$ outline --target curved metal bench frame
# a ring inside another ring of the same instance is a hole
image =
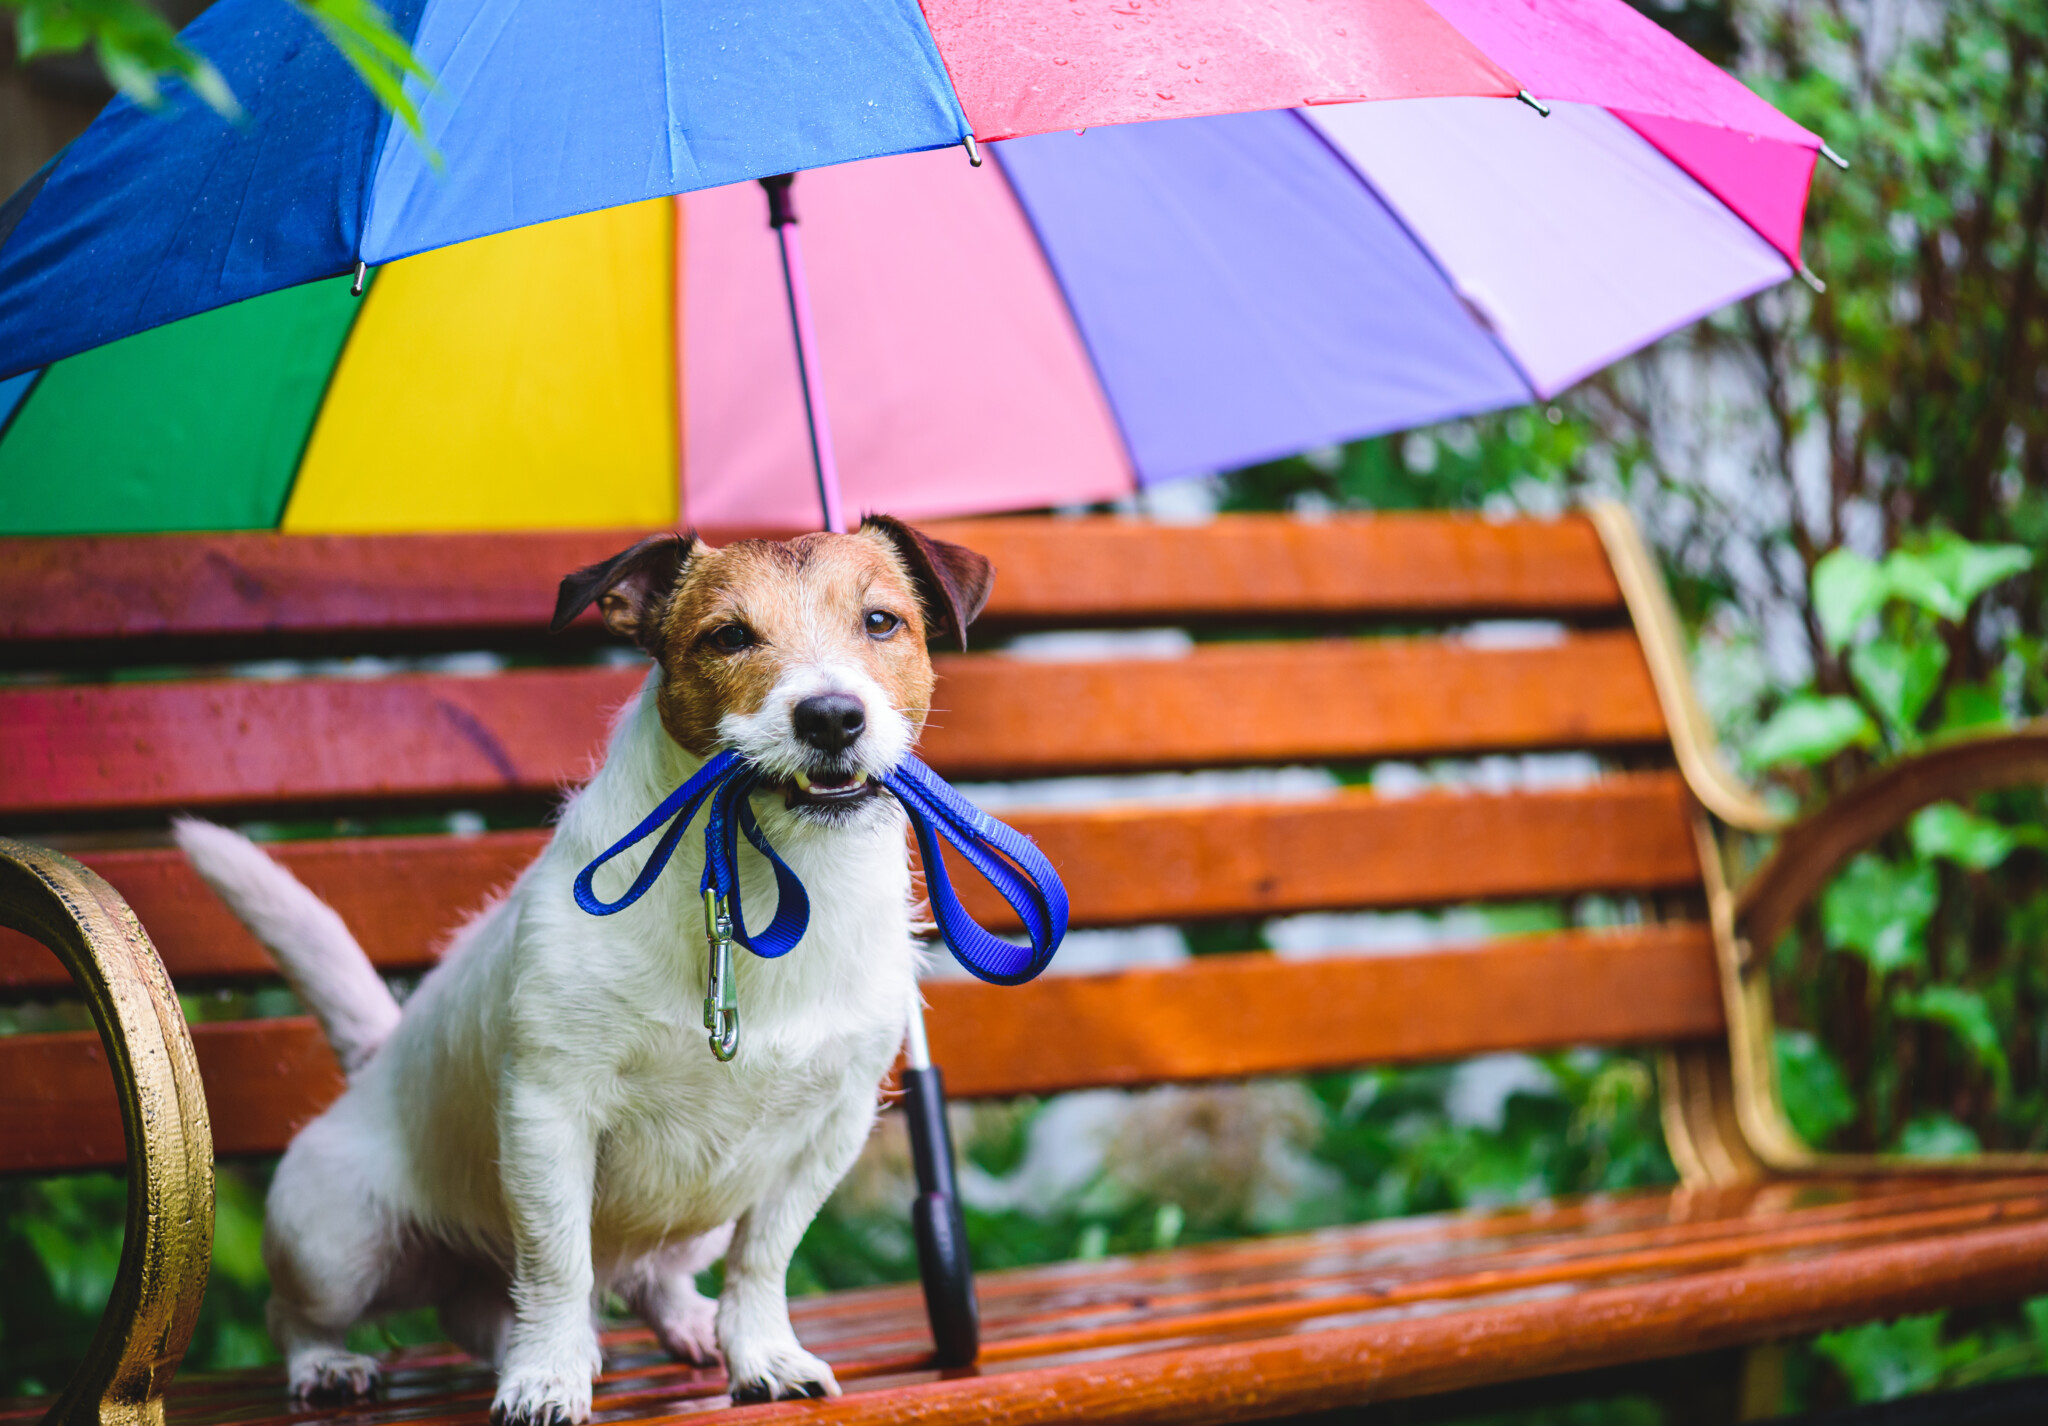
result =
[[[99,876],[60,853],[0,837],[0,923],[39,940],[63,960],[94,1016],[120,1098],[127,1152],[127,1206],[123,1249],[110,1299],[86,1359],[43,1419],[47,1426],[163,1426],[163,1395],[189,1344],[207,1283],[213,1236],[214,1182],[211,1128],[192,1041],[166,971],[146,933],[120,894]]]
[[[1682,631],[1662,576],[1626,506],[1604,501],[1587,510],[1602,540],[1640,640],[1669,729],[1675,760],[1698,805],[1693,824],[1718,960],[1728,1032],[1728,1044],[1666,1051],[1660,1063],[1664,1126],[1671,1153],[1687,1184],[1732,1184],[1767,1177],[1823,1174],[1868,1176],[2038,1173],[2048,1169],[2048,1153],[1988,1153],[1948,1158],[1822,1153],[1803,1142],[1784,1111],[1774,1052],[1775,1021],[1766,953],[1847,860],[1878,842],[1925,805],[1993,790],[2048,782],[2048,720],[1944,743],[1877,771],[1804,820],[1777,814],[1727,769],[1719,754],[1715,733],[1691,685]],[[1739,888],[1728,872],[1716,823],[1731,833],[1779,837],[1775,850]]]

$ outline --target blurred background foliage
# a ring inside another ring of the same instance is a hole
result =
[[[0,9],[13,15],[17,59],[24,62],[67,55],[89,55],[108,85],[143,108],[156,109],[176,99],[164,86],[173,81],[226,118],[241,117],[239,100],[212,60],[183,41],[177,30],[190,6],[156,6],[141,0],[0,0]],[[373,0],[278,0],[302,11],[349,63],[367,88],[419,138],[423,138],[420,116],[404,85],[407,78],[432,82],[405,39],[392,28],[389,14]]]
[[[1853,166],[1816,175],[1807,254],[1827,291],[1787,284],[1678,335],[1548,405],[1320,450],[1219,477],[1212,492],[1224,509],[1555,511],[1592,495],[1626,498],[1661,551],[1694,638],[1698,680],[1734,756],[1790,805],[1815,806],[1873,767],[1931,741],[2048,711],[2048,7],[2039,0],[1856,3],[1852,0],[1642,0],[1644,8],[1828,140]],[[1645,1059],[1581,1052],[1220,1088],[1090,1094],[956,1109],[976,1262],[995,1267],[1673,1180]],[[1796,1125],[1817,1145],[1932,1153],[2048,1145],[2048,812],[2030,790],[1932,809],[1846,870],[1773,956],[1785,1096]],[[0,1395],[55,1387],[88,1340],[118,1257],[121,1183],[108,1175],[0,1182]],[[2048,1300],[1864,1326],[1791,1345],[1786,1409],[1877,1399],[2048,1369]],[[797,1292],[912,1277],[906,1143],[893,1115],[803,1244],[790,1285]],[[219,1368],[269,1360],[258,1244],[263,1167],[222,1169],[214,1278],[190,1363]],[[1633,1395],[1489,1420],[1649,1423],[1665,1420],[1665,1403]],[[365,1345],[432,1334],[432,1321],[407,1320],[366,1335]],[[1212,937],[1193,927],[1192,949],[1244,947],[1251,927]],[[0,1009],[0,1032],[50,1024],[41,1011]],[[1561,925],[1582,908],[1536,909]]]

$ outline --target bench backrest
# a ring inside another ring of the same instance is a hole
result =
[[[1608,894],[1648,909],[1637,925],[1520,936],[1398,955],[1227,955],[1002,989],[954,980],[930,986],[932,1051],[957,1096],[1273,1074],[1564,1045],[1714,1041],[1724,1022],[1685,785],[1673,768],[1665,719],[1606,555],[1591,523],[1389,514],[1317,521],[1243,515],[1185,527],[1103,518],[980,520],[930,527],[991,556],[1000,574],[973,653],[937,655],[941,684],[923,755],[956,781],[1291,764],[1342,765],[1568,749],[1596,754],[1602,775],[1578,785],[1443,789],[1399,797],[1354,786],[1321,797],[1023,807],[1002,814],[1042,843],[1067,882],[1080,928]],[[68,849],[125,893],[182,992],[270,978],[268,958],[168,846],[163,826],[175,810],[325,830],[273,848],[344,917],[385,972],[422,971],[449,929],[538,850],[544,810],[579,775],[642,670],[612,656],[588,617],[561,639],[542,635],[560,573],[623,547],[627,532],[311,538],[265,534],[0,541],[0,797],[0,830]],[[96,1034],[88,1031],[0,1037],[0,1172],[120,1164],[122,1133]],[[339,1073],[309,1019],[202,1023],[194,1032],[220,1154],[271,1154],[339,1088]],[[1176,656],[1049,658],[1000,652],[1003,635],[1023,630],[1162,626],[1195,634]],[[0,998],[61,997],[69,984],[54,957],[27,938],[0,931]],[[968,878],[969,908],[992,926],[1015,925],[1002,903]],[[1557,621],[1506,639],[1468,626],[1501,619]]]

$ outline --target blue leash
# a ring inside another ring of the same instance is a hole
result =
[[[736,752],[725,750],[711,759],[632,830],[583,869],[574,882],[575,903],[591,915],[613,915],[640,900],[665,868],[699,809],[710,803],[705,828],[705,863],[699,889],[705,900],[708,942],[712,953],[705,1027],[714,1031],[713,1050],[728,1060],[737,1048],[737,1012],[730,969],[730,944],[734,941],[766,959],[780,957],[796,946],[809,924],[809,901],[802,883],[772,848],[754,815],[748,798],[764,779]],[[1030,839],[971,805],[915,755],[906,754],[896,770],[879,780],[908,813],[919,842],[933,914],[954,957],[973,975],[995,984],[1014,985],[1031,980],[1047,966],[1067,932],[1068,899],[1055,868]],[[953,886],[939,844],[949,844],[1002,895],[1024,923],[1030,945],[1022,947],[994,936],[967,914]],[[768,928],[751,936],[745,928],[737,861],[741,835],[772,865],[777,885],[777,908]],[[629,888],[616,901],[604,902],[593,891],[594,876],[601,867],[666,825],[666,830]]]

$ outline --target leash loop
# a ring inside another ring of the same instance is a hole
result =
[[[622,911],[642,898],[666,866],[702,802],[743,762],[737,752],[727,751],[716,755],[662,802],[631,831],[586,866],[575,879],[573,893],[577,905],[588,914],[604,917]],[[593,885],[595,873],[604,865],[643,840],[672,818],[671,824],[626,892],[617,901],[605,902],[596,896]]]
[[[919,844],[933,916],[955,958],[974,976],[996,984],[1013,985],[1032,980],[1046,967],[1067,932],[1069,901],[1056,871],[1032,840],[972,805],[914,754],[906,754],[899,766],[882,781],[909,813]],[[954,888],[938,841],[942,838],[1000,893],[1024,923],[1030,946],[1023,947],[996,937],[968,915]]]
[[[793,950],[808,929],[810,902],[802,882],[771,846],[748,801],[762,781],[759,771],[730,749],[715,755],[623,837],[582,869],[572,885],[576,904],[589,915],[611,916],[640,900],[666,867],[697,812],[708,805],[704,831],[705,859],[700,889],[705,915],[707,978],[704,1017],[714,1057],[727,1062],[738,1052],[738,1009],[731,951],[734,942],[769,960]],[[917,836],[933,917],[953,955],[972,975],[995,984],[1014,985],[1033,979],[1048,965],[1068,929],[1069,901],[1056,871],[1032,840],[972,805],[917,756],[907,753],[895,770],[878,780],[903,806]],[[974,920],[961,903],[945,861],[944,846],[950,846],[1006,900],[1024,924],[1028,946],[1000,939]],[[751,935],[746,928],[738,868],[738,842],[742,836],[767,861],[775,878],[778,904],[767,928]],[[593,884],[598,869],[661,830],[660,838],[626,892],[610,903],[597,896]]]

